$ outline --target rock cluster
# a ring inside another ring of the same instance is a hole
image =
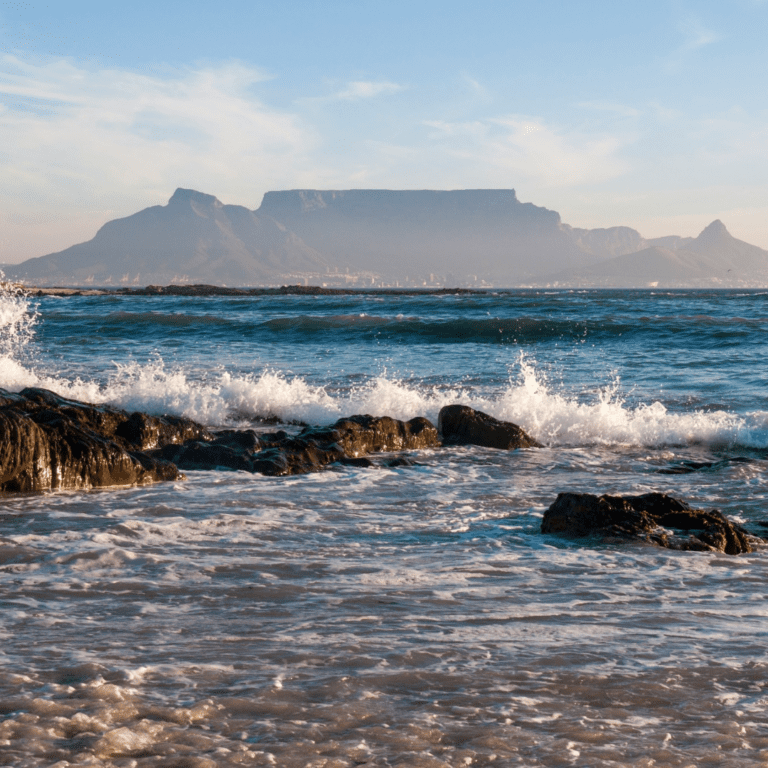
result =
[[[415,450],[439,446],[438,430],[426,419],[421,417],[405,422],[386,417],[379,418],[366,415],[356,415],[339,421],[328,427],[308,427],[292,437],[283,431],[258,435],[251,430],[240,432],[229,431],[216,434],[210,441],[194,440],[181,445],[168,445],[152,454],[175,464],[182,469],[228,468],[250,471],[272,476],[303,474],[318,470],[330,464],[351,464],[368,467],[373,463],[367,456],[372,453]]]
[[[440,411],[437,428],[422,416],[406,421],[367,415],[350,416],[325,427],[307,427],[292,436],[282,431],[258,433],[252,429],[211,431],[191,420],[172,416],[157,417],[67,399],[44,389],[29,388],[15,394],[0,389],[0,493],[19,493],[139,484],[179,478],[179,470],[232,469],[273,476],[304,474],[332,465],[375,466],[372,455],[398,453],[450,445],[476,445],[505,450],[541,446],[519,427],[462,405],[448,405]],[[710,551],[738,554],[751,551],[753,543],[760,540],[716,511],[702,511],[659,492],[627,497],[563,492],[544,514],[541,531],[577,538],[595,536],[613,540],[639,540],[672,549]],[[379,464],[394,466],[412,463],[403,455],[378,459]]]
[[[202,437],[206,432],[201,426],[189,420],[173,417],[153,417],[140,413],[131,413],[105,406],[97,406],[66,399],[44,389],[28,388],[19,393],[0,392],[0,491],[16,493],[138,484],[178,478],[178,469],[173,464],[151,457],[144,451],[166,443],[184,441],[194,437]]]
[[[576,538],[592,536],[608,539],[639,540],[670,549],[705,551],[718,551],[734,555],[752,551],[752,544],[759,540],[740,526],[730,521],[718,510],[707,511],[691,508],[688,504],[661,493],[650,493],[634,496],[595,495],[586,493],[561,493],[545,513],[541,527],[542,533],[555,533]]]
[[[307,427],[293,436],[284,431],[257,433],[253,430],[228,430],[213,432],[190,420],[171,416],[158,417],[70,400],[47,390],[28,388],[17,394],[0,390],[0,492],[13,493],[137,484],[178,478],[178,470],[233,469],[275,476],[302,474],[318,470],[331,464],[373,466],[371,454],[413,451],[448,444],[476,444],[508,449],[538,445],[521,428],[463,406],[447,406],[440,414],[442,437],[432,423],[421,417],[405,421],[357,414],[325,427]],[[389,458],[381,462],[390,465],[410,463],[406,457]]]

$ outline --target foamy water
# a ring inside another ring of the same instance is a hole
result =
[[[738,557],[564,540],[539,534],[541,515],[559,491],[624,492],[664,491],[753,525],[766,517],[766,400],[763,381],[765,299],[753,294],[516,294],[448,299],[285,297],[279,301],[40,299],[39,311],[16,295],[0,315],[7,341],[0,364],[1,387],[45,386],[68,396],[135,409],[188,415],[212,425],[255,424],[263,417],[322,424],[356,412],[436,419],[441,405],[461,401],[525,426],[547,447],[509,453],[472,447],[414,452],[414,467],[336,468],[306,477],[270,478],[234,472],[191,472],[185,481],[138,488],[6,498],[0,518],[0,574],[3,598],[0,693],[0,763],[17,766],[501,766],[758,766],[767,761],[765,550]],[[691,461],[710,465],[686,474],[665,474]],[[489,332],[513,326],[519,340]]]

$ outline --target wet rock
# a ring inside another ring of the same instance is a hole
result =
[[[574,538],[595,536],[612,539],[639,540],[670,549],[704,551],[717,551],[734,555],[752,551],[752,545],[760,540],[716,510],[706,511],[692,508],[686,503],[661,493],[651,493],[635,496],[596,495],[584,493],[561,493],[545,513],[541,527],[542,533],[555,533]]]
[[[171,443],[182,443],[191,439],[206,439],[211,436],[206,429],[192,420],[173,416],[154,417],[140,412],[130,413],[107,405],[95,405],[65,398],[51,391],[39,388],[26,388],[17,394],[3,393],[4,397],[30,414],[34,420],[41,421],[48,412],[52,418],[64,417],[83,428],[115,442],[129,450],[145,450]]]
[[[63,415],[56,416],[50,409],[31,415],[4,410],[0,414],[0,430],[2,449],[0,453],[0,491],[8,493],[36,492],[60,489],[76,489],[135,484],[176,479],[179,472],[174,465],[128,451],[113,441],[104,438]],[[33,418],[39,415],[39,422]]]
[[[181,445],[170,444],[149,453],[151,456],[160,458],[173,463],[182,470],[215,470],[226,469],[254,472],[252,455],[262,447],[262,442],[253,430],[226,430],[218,432],[208,441],[192,440]]]
[[[340,463],[357,466],[370,466],[368,461],[357,462],[372,453],[415,450],[439,446],[438,430],[426,418],[418,417],[406,422],[386,417],[373,417],[369,415],[356,415],[338,421],[333,425],[325,427],[308,427],[295,436],[289,437],[282,433],[261,436],[266,444],[265,448],[253,456],[254,471],[269,475],[301,474],[314,471],[333,463]]]
[[[438,430],[442,437],[443,443],[447,445],[475,445],[506,450],[542,446],[532,438],[520,427],[510,422],[500,421],[489,415],[463,405],[454,404],[442,407],[438,419]]]
[[[195,439],[205,439],[209,437],[207,430],[200,425],[188,419],[172,416],[154,417],[141,412],[134,412],[117,426],[113,434],[113,438],[121,441],[138,450],[147,450],[170,444],[176,444]]]
[[[143,414],[129,414],[119,409],[74,401],[44,389],[28,388],[17,394],[0,390],[0,492],[16,493],[140,484],[178,478],[178,468],[159,457],[152,457],[142,452],[146,443],[169,441],[181,442],[191,436],[207,434],[203,427],[184,419],[150,417]]]
[[[336,442],[347,456],[352,458],[374,452],[414,450],[439,446],[438,430],[426,418],[418,417],[405,422],[388,417],[372,417],[368,415],[356,415],[336,422],[331,428]]]
[[[168,445],[151,453],[152,457],[160,458],[176,465],[180,470],[219,470],[223,469],[253,471],[253,464],[248,451],[236,450],[228,446],[197,441],[191,441],[182,445]]]

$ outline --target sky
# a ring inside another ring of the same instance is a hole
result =
[[[103,223],[167,201],[178,186],[216,195],[222,202],[258,208],[265,191],[284,189],[430,189],[515,188],[519,199],[558,211],[564,222],[576,227],[632,226],[644,236],[695,235],[718,217],[736,237],[768,249],[768,0],[646,0],[536,1],[331,0],[132,2],[0,2],[0,263],[15,263],[91,239]]]

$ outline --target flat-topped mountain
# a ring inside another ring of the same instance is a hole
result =
[[[153,206],[127,217],[106,223],[90,241],[4,269],[8,278],[36,285],[133,285],[192,283],[234,286],[297,284],[364,286],[469,286],[566,285],[607,287],[768,285],[768,252],[732,237],[720,221],[713,222],[696,238],[667,237],[647,240],[632,228],[578,229],[563,223],[557,212],[519,200],[514,190],[407,191],[403,190],[295,190],[266,193],[258,210],[221,203],[215,196],[178,188],[166,205]]]
[[[295,190],[266,193],[259,211],[281,222],[304,241],[341,267],[356,271],[370,271],[401,278],[416,273],[480,274],[497,284],[509,284],[559,269],[589,264],[595,259],[561,223],[559,214],[548,209],[519,201],[514,190],[495,190],[416,191],[406,190],[355,190],[339,191]]]
[[[103,226],[92,240],[53,254],[28,260],[17,266],[7,268],[8,276],[38,284],[88,284],[105,285],[119,283],[141,284],[180,282],[200,282],[254,285],[269,281],[276,275],[310,271],[326,271],[328,266],[320,255],[271,217],[236,205],[224,205],[215,196],[178,188],[165,206],[153,206],[126,218],[110,221]]]
[[[611,258],[586,268],[568,270],[552,276],[548,283],[585,287],[614,287],[621,288],[654,287],[752,287],[768,285],[768,251],[734,238],[720,220],[715,220],[695,238],[665,237],[647,241],[648,247],[636,252]]]

